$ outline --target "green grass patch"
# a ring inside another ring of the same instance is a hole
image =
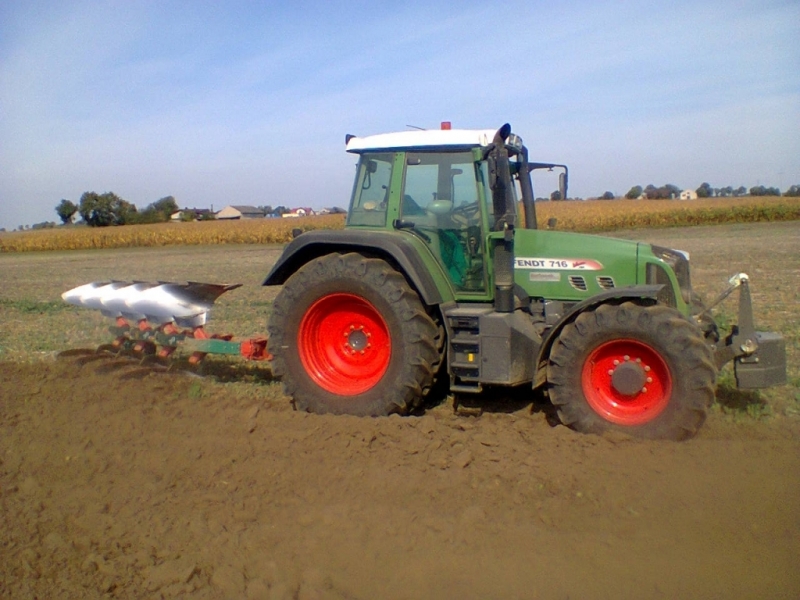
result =
[[[0,299],[0,308],[15,310],[24,313],[28,313],[44,314],[56,312],[61,312],[67,310],[73,310],[73,307],[62,301],[39,301],[27,299],[16,300]]]

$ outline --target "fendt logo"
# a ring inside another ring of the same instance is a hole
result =
[[[603,270],[603,265],[597,261],[591,259],[577,258],[543,258],[517,257],[515,260],[515,268],[519,269],[554,270]]]

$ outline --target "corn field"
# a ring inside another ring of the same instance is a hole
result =
[[[320,216],[286,219],[258,219],[165,223],[98,228],[79,226],[70,226],[26,232],[16,232],[0,234],[0,252],[55,250],[74,250],[140,247],[155,247],[176,245],[251,244],[268,244],[285,243],[291,239],[292,230],[296,228],[306,231],[317,229],[341,229],[344,225],[344,215],[325,215]]]
[[[261,219],[234,221],[209,221],[186,223],[168,223],[98,228],[76,226],[21,232],[0,233],[0,252],[98,249],[179,245],[244,244],[278,244],[290,241],[292,230],[341,229],[344,225],[344,215],[326,215],[294,219]],[[624,200],[573,202],[552,202],[536,203],[537,217],[540,227],[545,228],[551,219],[555,219],[555,229],[582,232],[600,232],[626,229],[771,221],[800,220],[800,198],[776,197],[744,197],[685,201],[653,200]]]
[[[784,197],[743,197],[739,198],[714,198],[685,201],[661,200],[603,200],[580,202],[554,202],[536,203],[537,219],[540,227],[545,228],[549,219],[556,219],[556,229],[581,232],[598,232],[640,228],[652,228],[756,222],[800,220],[800,198]]]

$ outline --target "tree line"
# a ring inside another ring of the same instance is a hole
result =
[[[111,191],[100,194],[93,192],[85,192],[77,205],[66,199],[62,199],[55,209],[63,224],[71,223],[77,213],[88,226],[99,227],[119,225],[156,223],[170,221],[171,215],[180,210],[173,196],[166,196],[148,205],[140,212],[135,205],[121,198]]]
[[[166,222],[170,221],[172,215],[180,210],[173,196],[167,196],[152,203],[141,211],[133,204],[110,192],[99,194],[95,192],[84,192],[78,204],[63,198],[54,209],[64,225],[72,223],[77,213],[88,226],[98,227]],[[292,212],[292,209],[282,205],[274,207],[268,205],[257,207],[266,216],[278,216]],[[210,211],[198,211],[198,215],[189,211],[181,218],[185,220],[213,220],[216,216]],[[33,229],[56,227],[54,222],[46,222],[33,225]],[[343,208],[335,207],[328,211],[334,213],[347,213]]]
[[[150,204],[140,212],[135,205],[110,192],[99,194],[95,192],[85,192],[77,205],[66,199],[62,199],[55,209],[63,224],[72,223],[77,213],[88,226],[98,227],[167,222],[171,220],[171,215],[180,210],[173,196],[167,196]],[[264,215],[280,216],[285,213],[290,213],[291,209],[284,206],[258,206]],[[208,212],[199,216],[200,221],[214,219],[213,213]],[[52,226],[56,224],[38,224],[43,227]],[[195,215],[190,214],[186,218],[194,219]]]
[[[766,187],[762,185],[754,186],[748,189],[743,185],[736,188],[729,186],[719,188],[713,187],[705,181],[695,191],[698,198],[756,196],[775,196],[800,197],[800,185],[792,185],[783,193],[776,187]],[[628,199],[636,199],[642,197],[649,199],[673,199],[679,197],[682,191],[679,187],[672,184],[666,184],[659,187],[650,184],[645,187],[638,185],[634,186],[623,196]],[[600,199],[612,199],[616,197],[613,192],[607,191],[597,198]]]
[[[800,185],[792,185],[783,193],[776,187],[766,187],[762,185],[754,186],[748,189],[743,185],[736,188],[730,186],[719,188],[712,187],[709,183],[705,182],[695,190],[698,198],[726,197],[761,196],[771,196],[800,197]],[[632,187],[623,197],[627,199],[636,199],[643,198],[652,200],[665,199],[678,199],[683,190],[676,185],[668,183],[659,187],[650,184],[645,187],[638,185]],[[560,191],[556,190],[551,193],[549,198],[545,197],[537,197],[535,201],[555,201],[562,200]],[[618,197],[613,191],[606,191],[602,194],[587,199],[613,200]],[[583,198],[566,198],[570,200],[583,200]]]

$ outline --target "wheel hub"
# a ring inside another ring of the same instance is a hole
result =
[[[585,397],[590,406],[605,419],[621,425],[640,425],[651,420],[660,414],[668,404],[672,391],[672,378],[665,360],[653,346],[632,338],[620,338],[603,343],[592,351],[585,361],[582,372],[582,384]]]
[[[627,361],[621,364],[614,369],[611,376],[611,380],[613,388],[622,395],[629,396],[633,396],[642,391],[645,385],[647,378],[645,371],[640,363]]]
[[[363,354],[366,348],[370,347],[369,340],[371,334],[365,331],[363,326],[356,327],[351,325],[350,330],[345,332],[346,340],[346,350],[352,352],[359,352]]]

